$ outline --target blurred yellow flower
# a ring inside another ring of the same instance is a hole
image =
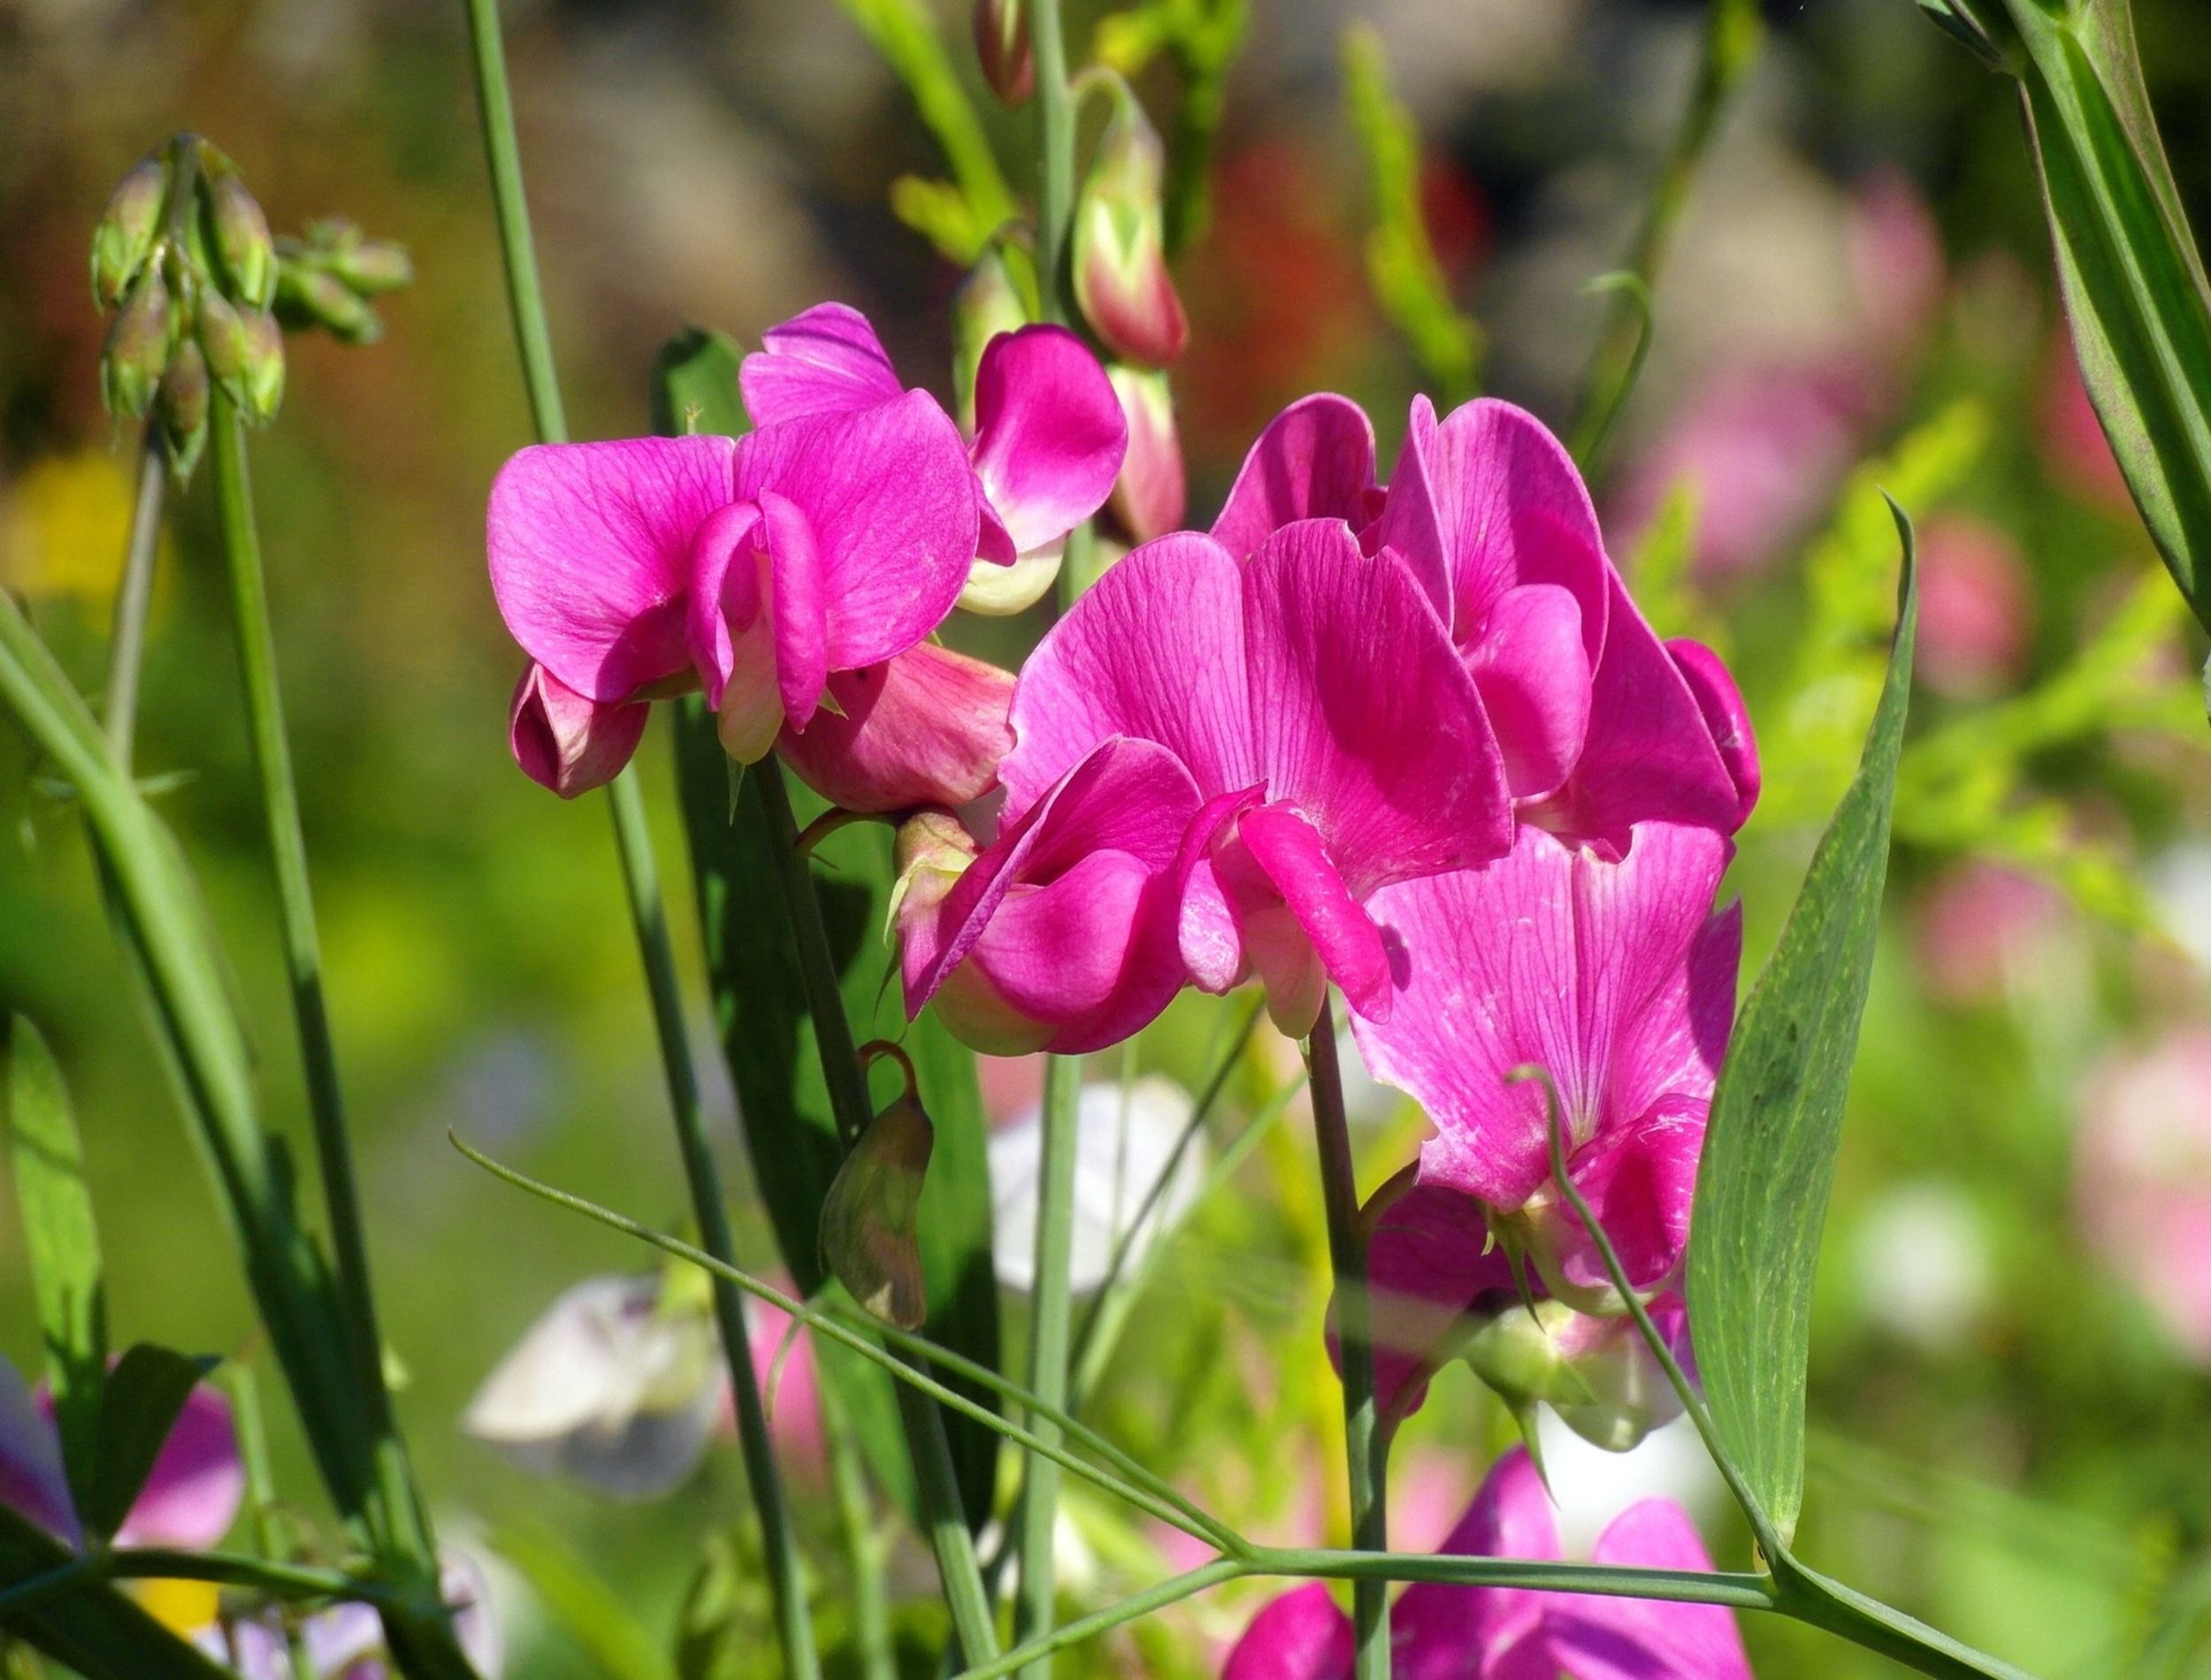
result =
[[[0,584],[32,598],[75,597],[96,607],[113,593],[129,533],[134,486],[124,463],[106,451],[89,449],[37,459],[0,493]]]
[[[187,1638],[216,1623],[219,1606],[219,1589],[211,1583],[187,1580],[152,1579],[134,1584],[134,1593],[146,1611],[166,1628]]]

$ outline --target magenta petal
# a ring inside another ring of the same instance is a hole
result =
[[[816,550],[827,669],[849,670],[881,662],[921,641],[942,621],[959,594],[976,550],[979,520],[975,483],[955,426],[931,398],[917,392],[856,413],[818,416],[757,430],[738,442],[735,467],[737,494],[750,500],[773,491],[803,513]],[[779,622],[785,612],[780,600],[774,607]]]
[[[1733,1612],[1719,1606],[1604,1597],[1556,1595],[1548,1618],[1549,1640],[1559,1669],[1591,1680],[1751,1680],[1751,1671]],[[1713,1563],[1687,1514],[1672,1500],[1649,1499],[1630,1507],[1610,1523],[1594,1547],[1593,1561],[1601,1565],[1709,1571]]]
[[[516,762],[532,779],[567,799],[611,781],[630,760],[641,739],[651,712],[646,703],[600,703],[577,693],[534,662],[524,670],[510,703],[509,745]]]
[[[487,516],[487,547],[493,591],[510,633],[529,654],[570,688],[595,700],[617,701],[683,670],[689,662],[681,602],[690,584],[692,536],[710,515],[731,501],[732,439],[703,436],[532,447],[512,456],[493,485]]]
[[[1127,426],[1113,389],[1096,359],[1073,333],[1057,325],[1030,325],[991,339],[978,364],[975,393],[976,428],[971,456],[983,491],[1019,553],[1054,544],[1105,503],[1121,469],[1127,445]]]
[[[214,1546],[228,1531],[241,1507],[245,1490],[245,1474],[228,1398],[214,1387],[203,1383],[193,1387],[157,1456],[147,1480],[114,1538],[119,1545],[167,1546],[201,1551]]]
[[[67,1484],[57,1432],[46,1410],[11,1361],[0,1355],[0,1502],[73,1546],[80,1543],[83,1535]]]
[[[739,371],[739,384],[747,413],[756,429],[820,415],[846,413],[899,400],[904,393],[892,366],[869,324],[859,311],[839,302],[824,302],[763,333],[761,350],[744,357]]]
[[[1372,425],[1358,404],[1338,395],[1320,393],[1293,403],[1273,419],[1250,450],[1211,534],[1235,555],[1251,554],[1281,526],[1305,518],[1335,518],[1359,528],[1368,520],[1367,495],[1375,484],[1375,447]]]
[[[1569,592],[1554,584],[1529,584],[1506,591],[1490,614],[1481,638],[1468,652],[1467,660],[1496,737],[1511,795],[1518,800],[1550,793],[1565,780],[1582,748],[1589,720],[1591,667],[1585,650],[1580,607]]]
[[[1665,646],[1697,701],[1719,755],[1737,790],[1739,802],[1733,827],[1747,821],[1757,801],[1762,780],[1760,763],[1748,709],[1730,671],[1713,650],[1693,639],[1680,638],[1668,642]]]
[[[1317,953],[1329,979],[1341,987],[1353,1009],[1371,1019],[1386,1019],[1391,1002],[1389,966],[1378,928],[1347,889],[1314,827],[1292,807],[1277,804],[1250,810],[1241,818],[1238,832],[1243,844],[1286,903]]]
[[[923,806],[959,806],[980,797],[995,784],[999,762],[1013,743],[1007,719],[1014,678],[997,667],[924,641],[881,665],[830,676],[827,687],[840,710],[822,709],[801,732],[786,727],[777,743],[780,756],[818,793],[846,810],[886,813]]]
[[[1580,1151],[1569,1167],[1571,1177],[1612,1244],[1632,1286],[1640,1290],[1654,1289],[1672,1278],[1686,1252],[1696,1173],[1709,1111],[1708,1101],[1677,1099],[1628,1126],[1607,1134]],[[1608,1270],[1578,1217],[1569,1208],[1554,1211],[1557,1262],[1567,1281],[1577,1288],[1602,1292],[1610,1287]]]
[[[772,641],[777,665],[777,689],[785,717],[792,727],[803,729],[815,715],[830,669],[827,632],[828,599],[822,557],[809,520],[799,507],[772,489],[758,492],[761,518],[754,538],[767,555]]]
[[[1178,928],[1178,945],[1193,984],[1215,996],[1224,994],[1243,981],[1248,959],[1234,909],[1229,903],[1211,859],[1201,858],[1194,864],[1186,883]]]
[[[1474,865],[1503,854],[1511,844],[1512,821],[1501,760],[1473,681],[1409,573],[1387,554],[1368,560],[1341,521],[1310,520],[1289,525],[1268,538],[1243,569],[1245,656],[1249,665],[1253,752],[1271,799],[1294,802],[1318,830],[1352,896],[1360,898],[1389,882]]]
[[[1451,1341],[1459,1321],[1474,1307],[1500,1305],[1513,1298],[1514,1284],[1504,1251],[1490,1244],[1488,1226],[1480,1203],[1454,1190],[1418,1184],[1383,1209],[1370,1233],[1367,1259],[1378,1403],[1384,1417],[1407,1417],[1422,1404],[1427,1386],[1425,1368]]]
[[[976,479],[979,522],[976,557],[997,564],[1010,565],[1021,556],[1014,540],[1003,520],[992,506],[978,473]]]
[[[1546,1609],[1557,1595],[1526,1590],[1416,1584],[1403,1593],[1392,1615],[1396,1649],[1412,1660],[1402,1668],[1408,1680],[1442,1680],[1468,1671],[1447,1666],[1445,1658],[1488,1657],[1541,1642]],[[1525,1447],[1515,1447],[1494,1465],[1464,1517],[1439,1549],[1450,1554],[1536,1560],[1557,1559],[1562,1554],[1549,1495]],[[1472,1669],[1478,1676],[1490,1672],[1484,1665]]]
[[[1315,1581],[1275,1597],[1255,1615],[1228,1655],[1221,1680],[1350,1680],[1356,1656],[1354,1630],[1350,1618],[1337,1605],[1327,1584]]]
[[[701,523],[692,539],[688,562],[689,579],[684,613],[686,644],[710,707],[718,708],[732,674],[734,657],[732,630],[749,627],[761,610],[757,532],[763,515],[760,506],[754,501],[733,501],[717,509]]]

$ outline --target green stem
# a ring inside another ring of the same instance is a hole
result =
[[[616,776],[608,791],[627,898],[648,989],[677,1136],[695,1218],[708,1252],[725,1264],[734,1264],[734,1244],[718,1175],[707,1141],[674,959],[643,801],[632,766]],[[510,312],[535,428],[541,443],[564,441],[566,427],[529,217],[496,0],[467,0],[483,134],[503,255]],[[747,1478],[762,1535],[786,1671],[797,1680],[819,1674],[795,1531],[761,1402],[742,1297],[719,1277],[714,1291],[716,1318],[729,1369]]]
[[[1755,59],[1762,31],[1756,0],[1710,0],[1702,50],[1688,103],[1660,173],[1626,270],[1640,281],[1644,300],[1653,294],[1688,195],[1723,109]],[[1626,401],[1641,363],[1647,307],[1631,286],[1618,290],[1595,353],[1570,437],[1571,450],[1587,477],[1595,479],[1614,422]]]
[[[219,387],[213,395],[211,425],[218,523],[230,581],[233,627],[278,901],[286,966],[333,1245],[335,1273],[355,1363],[355,1378],[373,1432],[373,1471],[387,1536],[416,1568],[436,1578],[435,1546],[409,1470],[386,1386],[365,1234],[333,1035],[327,1013],[307,856],[281,701],[262,558],[249,481],[242,416]]]
[[[634,778],[625,774],[610,784],[609,801],[634,933],[644,967],[693,1218],[704,1250],[726,1264],[735,1262],[735,1244],[717,1169],[709,1147],[685,1025],[682,1001],[644,806]],[[734,1401],[741,1451],[760,1526],[780,1639],[790,1676],[813,1676],[819,1671],[797,1542],[785,1490],[764,1415],[742,1294],[726,1278],[712,1278],[714,1306]]]
[[[1224,1583],[1253,1573],[1249,1565],[1238,1560],[1223,1558],[1169,1579],[1129,1598],[1022,1643],[997,1660],[964,1671],[960,1680],[992,1680],[1040,1665],[1048,1669],[1052,1654]]]
[[[897,1659],[889,1615],[884,1576],[884,1547],[876,1530],[875,1512],[852,1422],[833,1386],[824,1386],[820,1393],[830,1477],[845,1544],[850,1576],[851,1612],[863,1680],[897,1680]]]
[[[158,426],[149,423],[144,429],[136,493],[125,561],[118,587],[102,715],[111,758],[126,775],[132,760],[144,642],[156,566],[166,483],[165,453]]]
[[[1332,1009],[1326,995],[1305,1048],[1332,1267],[1341,1361],[1352,1539],[1358,1552],[1387,1553],[1386,1483],[1389,1441],[1378,1418],[1366,1276],[1366,1242],[1361,1230],[1356,1176],[1343,1097]],[[1391,1652],[1386,1578],[1356,1578],[1353,1607],[1357,1680],[1390,1680]]]
[[[1078,105],[1068,84],[1060,0],[1029,0],[1031,43],[1036,73],[1039,171],[1037,192],[1037,268],[1040,299],[1046,321],[1062,325],[1072,324],[1071,287],[1067,267],[1075,192],[1075,147]]]
[[[1053,1409],[1064,1408],[1068,1378],[1070,1283],[1076,1169],[1080,1149],[1079,1103],[1083,1064],[1080,1057],[1054,1057],[1047,1059],[1041,1116],[1041,1161],[1036,1229],[1029,1387],[1038,1399]],[[1016,1635],[1026,1638],[1051,1631],[1055,1615],[1055,1579],[1052,1552],[1060,1482],[1058,1467],[1046,1458],[1031,1457],[1026,1467],[1020,1503],[1021,1586]],[[1044,1417],[1036,1417],[1029,1425],[1042,1438],[1057,1442],[1060,1432]],[[1030,1680],[1047,1680],[1050,1664],[1046,1657],[1021,1671]]]
[[[107,1553],[102,1573],[111,1578],[191,1580],[249,1588],[283,1599],[346,1600],[399,1607],[417,1617],[434,1613],[431,1606],[418,1603],[410,1593],[396,1592],[368,1577],[340,1570],[290,1564],[235,1554],[178,1548],[133,1546]]]
[[[264,1558],[274,1559],[286,1550],[256,1380],[250,1364],[242,1361],[233,1363],[228,1371],[236,1435],[246,1479],[249,1511],[256,1547]],[[318,1680],[296,1617],[286,1614],[282,1620],[287,1656],[294,1680]]]
[[[779,762],[771,754],[748,772],[757,777],[771,829],[771,851],[792,930],[822,1073],[838,1130],[847,1148],[864,1132],[872,1116],[866,1076],[856,1054],[835,963],[807,857],[799,848],[799,835]],[[942,1410],[930,1398],[903,1381],[897,1394],[924,1518],[960,1649],[967,1661],[983,1661],[998,1653],[995,1623],[961,1500]]]

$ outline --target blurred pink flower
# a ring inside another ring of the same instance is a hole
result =
[[[1913,944],[1923,979],[1930,992],[1946,1003],[1965,1004],[2000,999],[2009,986],[2033,974],[2050,959],[2071,917],[2069,903],[2059,890],[2046,881],[2009,867],[1981,860],[1970,860],[1950,867],[1924,890],[1918,902]]]
[[[2081,500],[2118,513],[2132,510],[2131,496],[2083,381],[2069,333],[2062,325],[2050,341],[2045,358],[2039,408],[2038,445],[2044,462],[2064,487]]]
[[[1920,629],[1916,673],[1934,691],[1956,699],[1987,699],[2016,684],[2030,657],[2033,604],[2031,576],[2015,542],[1999,527],[1968,514],[1942,514],[1928,518],[1919,532]]]
[[[2211,1368],[2211,1028],[2191,1027],[2146,1047],[2114,1055],[2091,1074],[2083,1091],[2075,1164],[2075,1208],[2086,1241],[2106,1264],[2138,1291],[2191,1363]]]
[[[1723,1607],[1517,1589],[1417,1584],[1404,1590],[1391,1610],[1394,1671],[1410,1680],[1540,1680],[1568,1673],[1587,1680],[1749,1680],[1750,1669],[1733,1614]],[[1277,1597],[1255,1617],[1226,1662],[1223,1680],[1350,1680],[1354,1666],[1353,1629],[1326,1583],[1315,1582]],[[1525,1449],[1515,1449],[1496,1463],[1442,1550],[1460,1555],[1546,1560],[1563,1556],[1549,1497]],[[1670,1500],[1651,1498],[1622,1511],[1597,1539],[1592,1561],[1611,1566],[1710,1570],[1711,1561],[1685,1510]]]

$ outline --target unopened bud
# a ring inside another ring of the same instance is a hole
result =
[[[257,422],[264,423],[273,416],[280,404],[285,386],[286,368],[281,331],[274,316],[265,310],[252,310],[241,316],[248,342],[248,357],[243,406]]]
[[[1109,348],[1126,360],[1157,368],[1170,363],[1182,351],[1188,339],[1188,323],[1166,262],[1162,210],[1164,151],[1159,137],[1135,96],[1117,76],[1106,82],[1114,99],[1114,111],[1098,141],[1075,209],[1072,271],[1076,295],[1085,318]]]
[[[95,231],[91,246],[91,276],[96,299],[103,308],[112,308],[120,301],[155,247],[169,185],[170,172],[164,158],[152,154],[134,165],[119,180]]]
[[[1641,1442],[1654,1429],[1679,1415],[1679,1401],[1632,1317],[1589,1316],[1556,1300],[1543,1300],[1533,1307],[1511,1306],[1476,1333],[1465,1344],[1465,1362],[1519,1416],[1537,1401],[1546,1402],[1577,1435],[1604,1450],[1625,1453]],[[1684,1314],[1669,1305],[1655,1316],[1679,1358],[1686,1355]]]
[[[298,263],[284,263],[275,301],[276,313],[286,324],[297,327],[320,325],[348,343],[361,344],[371,343],[380,335],[381,324],[372,309],[333,274]]]
[[[149,271],[142,275],[111,325],[103,351],[101,371],[103,398],[110,411],[119,417],[137,417],[145,414],[152,402],[168,363],[171,346],[171,305],[167,288],[158,272]]]
[[[1035,66],[1029,25],[1029,0],[975,0],[972,16],[974,40],[983,78],[999,101],[1010,108],[1020,107],[1033,95],[1035,85]]]
[[[823,1204],[819,1237],[824,1263],[865,1310],[902,1329],[915,1330],[926,1318],[926,1296],[918,1239],[919,1204],[933,1147],[933,1125],[921,1104],[909,1064],[906,1091],[878,1113],[857,1142],[834,1180]],[[868,1050],[905,1057],[885,1043]]]
[[[1016,261],[1033,274],[1033,261],[1026,251],[998,242],[990,247],[961,281],[954,295],[952,310],[954,385],[959,420],[963,431],[972,434],[975,423],[974,397],[977,371],[985,348],[995,337],[1029,325],[1034,316],[1029,301],[1034,283],[1026,291],[1011,266]]]
[[[410,285],[415,276],[409,254],[403,245],[386,240],[357,239],[333,252],[326,263],[329,271],[361,296],[373,296]]]
[[[205,357],[208,372],[235,400],[243,402],[251,347],[244,321],[238,310],[222,295],[210,288],[203,292],[198,302],[195,337]]]
[[[1186,477],[1171,393],[1165,372],[1115,364],[1106,370],[1128,424],[1128,448],[1111,497],[1111,508],[1135,541],[1140,544],[1182,527],[1186,504]]]
[[[278,267],[274,247],[265,216],[234,170],[225,170],[206,181],[204,189],[216,252],[229,283],[230,293],[238,302],[258,308],[267,308],[274,295]]]
[[[894,882],[885,913],[894,932],[901,930],[907,921],[930,917],[977,856],[977,844],[956,815],[946,810],[926,809],[899,826],[894,848]]]
[[[171,467],[180,479],[188,477],[196,462],[206,439],[210,397],[209,367],[197,343],[188,339],[176,347],[159,385],[158,417],[167,439]]]

